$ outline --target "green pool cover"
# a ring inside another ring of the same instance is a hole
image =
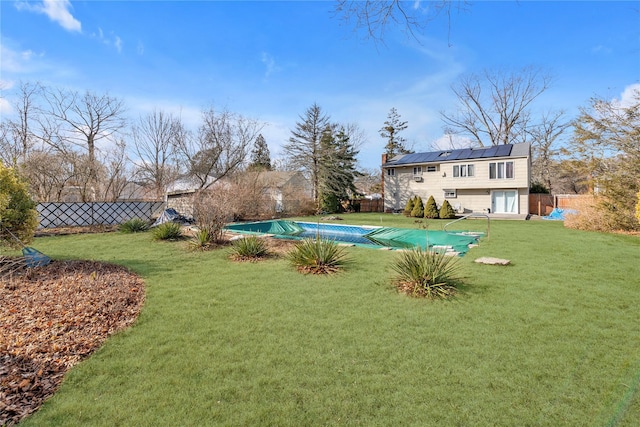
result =
[[[277,237],[294,238],[312,237],[319,235],[332,240],[366,246],[382,246],[394,248],[409,248],[418,246],[424,249],[440,250],[445,251],[450,250],[463,254],[467,252],[470,244],[475,244],[482,233],[449,232],[441,231],[384,227],[372,227],[319,223],[296,222],[285,220],[271,220],[258,222],[229,224],[226,229],[233,232],[255,234],[270,234]]]

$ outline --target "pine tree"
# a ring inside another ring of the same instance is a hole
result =
[[[391,158],[399,154],[404,154],[411,153],[411,151],[406,149],[404,144],[406,140],[398,134],[408,128],[407,121],[401,121],[400,116],[395,108],[392,108],[389,113],[386,121],[384,122],[384,126],[379,130],[380,136],[388,140],[385,147],[385,151],[388,157]]]
[[[414,202],[414,206],[411,212],[411,216],[414,217],[418,218],[422,218],[424,214],[424,207],[423,202],[420,196],[416,196]]]
[[[292,135],[287,143],[282,147],[287,156],[291,166],[303,170],[311,180],[314,198],[316,204],[316,208],[320,210],[320,195],[319,191],[320,177],[320,163],[322,152],[320,145],[323,134],[330,122],[329,116],[325,114],[320,106],[314,103],[311,107],[307,108],[304,114],[300,116],[300,121],[296,122],[296,128],[291,131]]]
[[[412,198],[409,198],[406,204],[403,212],[404,216],[410,217],[414,206],[415,200],[414,202],[414,197],[410,197]]]
[[[445,200],[442,205],[439,212],[439,218],[442,219],[451,219],[456,217],[455,211],[454,210],[448,201],[449,200]]]
[[[321,211],[337,212],[342,210],[342,201],[347,200],[357,192],[355,185],[355,178],[358,174],[356,170],[356,158],[357,152],[344,128],[336,125],[327,126],[322,136],[320,145],[321,155],[319,163],[319,182],[320,204]]]
[[[426,204],[426,206],[424,210],[424,218],[434,219],[439,218],[439,209],[438,211],[437,205],[433,196],[430,196]]]
[[[259,134],[256,139],[254,143],[254,147],[251,153],[251,160],[248,169],[253,170],[262,171],[266,170],[267,171],[272,170],[271,160],[270,156],[270,152],[267,144],[262,134]]]

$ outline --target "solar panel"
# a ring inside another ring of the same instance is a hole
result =
[[[389,162],[397,165],[412,164],[429,163],[460,160],[510,156],[513,145],[499,145],[490,147],[476,148],[474,149],[468,148],[444,151],[439,151],[407,154],[403,156],[398,160],[394,162]]]

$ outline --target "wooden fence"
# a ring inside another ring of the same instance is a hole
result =
[[[531,214],[543,216],[549,215],[554,208],[565,209],[572,209],[579,210],[580,207],[593,202],[594,198],[592,195],[584,194],[570,194],[556,195],[531,193],[533,194],[529,194],[529,213]]]
[[[155,215],[159,215],[165,205],[163,201],[125,201],[121,202],[88,202],[84,203],[66,202],[54,202],[38,203],[37,208],[39,215],[39,228],[49,228],[73,226],[117,225],[134,218],[140,218],[144,220],[151,220]]]
[[[352,205],[359,204],[359,212],[383,212],[384,208],[384,199],[358,199],[351,201]]]

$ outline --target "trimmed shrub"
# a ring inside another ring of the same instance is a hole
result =
[[[133,218],[119,225],[119,231],[123,233],[129,233],[144,232],[149,230],[150,224],[146,221],[139,218]]]
[[[413,208],[411,212],[411,217],[422,218],[424,214],[424,207],[423,202],[420,196],[416,196],[414,202],[414,204]]]
[[[286,255],[292,265],[296,267],[300,272],[307,274],[325,274],[335,272],[346,265],[347,259],[346,254],[343,249],[334,241],[318,238],[320,239],[305,239],[295,245],[295,247]]]
[[[437,205],[433,196],[431,195],[428,200],[424,209],[424,218],[433,219],[439,218],[439,211],[437,207]]]
[[[400,291],[415,297],[424,297],[432,299],[445,298],[455,294],[459,280],[457,273],[459,258],[432,251],[426,251],[419,247],[417,247],[409,251],[402,252],[392,265],[392,269],[398,274],[394,280],[395,284]]]
[[[180,224],[172,222],[168,222],[161,224],[153,229],[153,238],[156,240],[179,240],[184,237],[181,228]]]
[[[412,210],[413,210],[415,201],[414,202],[414,197],[410,197],[412,198],[409,198],[406,204],[403,212],[404,216],[409,217],[411,216]]]
[[[20,243],[13,236],[17,237],[24,244],[31,242],[38,224],[38,214],[36,208],[36,202],[29,196],[27,183],[21,179],[15,169],[10,167],[5,167],[0,160],[0,225],[0,245],[4,245],[12,247],[19,247]]]
[[[444,219],[451,219],[456,217],[456,214],[454,210],[448,201],[449,200],[445,200],[442,205],[439,211],[439,218]]]
[[[253,236],[249,236],[247,237],[238,239],[233,241],[230,252],[233,259],[239,261],[255,261],[261,258],[263,258],[269,255],[268,247],[264,239]]]

